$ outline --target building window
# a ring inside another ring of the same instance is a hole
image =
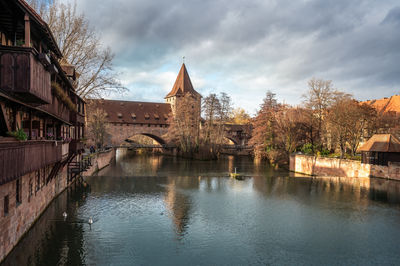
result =
[[[35,192],[38,192],[40,189],[40,170],[37,170],[36,173],[36,187]]]
[[[28,202],[30,202],[30,200],[33,195],[33,183],[32,179],[29,180],[28,195]]]
[[[42,186],[43,188],[46,184],[46,171],[47,173],[46,169],[48,167],[45,167],[44,169],[43,167],[42,174]]]
[[[7,216],[9,212],[9,197],[7,194],[4,198],[4,216]]]
[[[22,203],[22,198],[21,194],[22,184],[21,178],[20,178],[16,180],[16,204],[17,206]]]

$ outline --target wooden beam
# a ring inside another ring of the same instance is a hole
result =
[[[17,116],[18,110],[19,108],[15,105],[13,105],[12,108],[12,113],[13,119],[12,130],[16,131],[17,129]]]
[[[56,132],[55,126],[55,122],[53,118],[52,120],[52,124],[53,138],[56,139],[56,133],[55,130]]]
[[[82,138],[85,138],[85,128],[82,124]]]
[[[11,129],[8,119],[6,115],[6,111],[5,108],[4,103],[0,103],[0,109],[2,117],[6,126],[7,132],[10,132],[11,130]]]
[[[32,110],[29,110],[29,139],[32,140]]]
[[[43,138],[46,139],[47,135],[47,121],[46,117],[44,117],[43,122],[43,132],[42,130],[43,134]]]
[[[25,23],[25,47],[31,47],[31,36],[30,21],[28,13],[27,15],[26,13],[24,17]]]

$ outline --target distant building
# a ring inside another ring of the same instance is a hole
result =
[[[376,109],[378,113],[385,114],[387,114],[395,116],[400,116],[400,95],[394,95],[394,96],[382,98],[383,99],[369,100],[360,103],[370,104],[368,105],[370,105]]]
[[[362,153],[362,161],[363,163],[379,165],[388,165],[388,162],[400,162],[400,142],[397,138],[390,134],[375,134],[357,150]]]
[[[185,65],[183,63],[171,91],[165,97],[166,103],[111,100],[99,99],[91,100],[90,108],[94,109],[98,108],[104,111],[106,115],[107,121],[110,126],[109,130],[110,136],[107,144],[120,145],[127,139],[135,135],[144,135],[152,138],[161,144],[166,144],[166,140],[162,137],[165,135],[170,124],[170,117],[182,111],[178,107],[183,96],[190,96],[192,100],[190,101],[193,108],[197,108],[197,112],[193,112],[200,116],[201,106],[201,95],[194,89]]]
[[[400,139],[400,95],[393,95],[393,96],[380,99],[372,100],[365,101],[360,103],[368,104],[373,107],[377,111],[379,118],[377,125],[376,123],[377,129],[376,133],[383,134],[391,134]],[[371,137],[368,133],[365,137],[367,138]]]

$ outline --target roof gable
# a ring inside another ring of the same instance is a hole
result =
[[[368,104],[375,108],[379,113],[400,113],[400,95],[395,95],[388,98],[384,98],[380,99],[365,101],[364,103]]]
[[[400,152],[400,141],[392,135],[390,134],[375,134],[365,143],[357,150],[360,152]]]

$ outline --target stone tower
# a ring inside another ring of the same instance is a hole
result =
[[[194,89],[187,71],[185,64],[183,63],[180,70],[173,87],[171,91],[167,94],[165,98],[167,103],[171,104],[171,109],[174,115],[181,110],[177,110],[177,105],[178,101],[184,97],[182,96],[191,96],[192,108],[196,108],[199,112],[195,112],[200,114],[201,108],[201,95]]]

